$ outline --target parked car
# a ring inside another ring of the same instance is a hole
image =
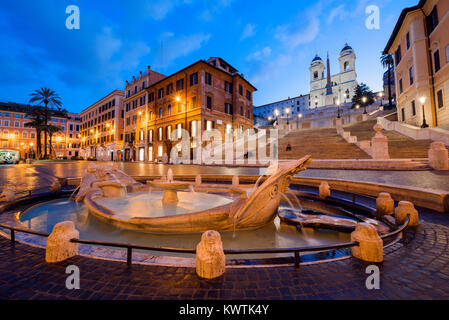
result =
[[[89,161],[97,161],[96,157],[92,156],[91,156],[86,159]]]

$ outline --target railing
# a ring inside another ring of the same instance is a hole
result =
[[[235,250],[224,250],[224,253],[230,255],[257,254],[269,254],[292,253],[294,254],[295,268],[299,269],[301,261],[300,253],[334,250],[345,248],[349,248],[360,245],[355,240],[354,242],[344,243],[333,245],[292,248],[270,249]],[[74,243],[99,246],[111,247],[127,249],[127,265],[132,266],[132,260],[133,250],[141,250],[172,253],[197,254],[195,249],[184,249],[147,246],[119,243],[74,239],[69,240]],[[15,233],[18,232],[26,233],[44,237],[48,237],[49,234],[26,229],[8,226],[9,225],[0,224],[0,228],[10,229],[11,237],[10,239],[13,244],[15,243]],[[381,236],[382,240],[395,236],[402,232],[402,238],[404,242],[406,241],[405,234],[405,230],[408,226],[410,219],[409,215],[402,226],[398,229],[388,234]]]

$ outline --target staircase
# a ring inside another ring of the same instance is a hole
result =
[[[388,138],[389,146],[389,154],[392,159],[413,159],[428,158],[428,152],[430,145],[433,141],[429,140],[416,140],[393,131],[389,131],[383,130],[382,133]],[[345,130],[350,132],[352,136],[356,136],[358,141],[371,140],[375,133],[373,129],[374,126],[377,122],[377,120],[371,120],[362,122],[346,127]]]
[[[324,129],[314,129],[294,131],[279,139],[279,159],[286,160],[298,159],[306,155],[310,154],[313,159],[370,159],[370,156],[365,153],[354,144],[348,143],[339,135],[337,133],[335,128]],[[289,143],[291,147],[291,151],[285,151]]]

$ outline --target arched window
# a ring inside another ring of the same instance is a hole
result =
[[[314,79],[318,79],[318,71],[315,71],[314,74]]]
[[[349,62],[346,61],[344,64],[344,71],[348,71],[349,69]]]
[[[168,105],[168,114],[170,117],[172,113],[171,112],[171,105]]]
[[[163,116],[163,108],[160,108],[159,111],[159,118],[162,118]]]

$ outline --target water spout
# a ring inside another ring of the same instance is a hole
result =
[[[169,168],[167,174],[167,179],[168,183],[172,183],[173,181],[173,172],[171,168]]]

